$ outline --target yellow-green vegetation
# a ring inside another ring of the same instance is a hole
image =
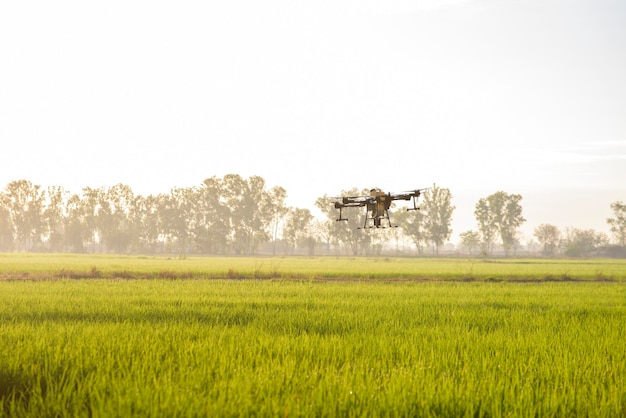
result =
[[[286,416],[624,416],[626,408],[626,288],[623,283],[497,283],[249,281],[219,280],[92,280],[10,281],[0,283],[0,396],[3,416]]]
[[[626,416],[626,284],[621,263],[607,260],[593,261],[574,269],[578,262],[548,262],[541,271],[538,260],[500,260],[496,263],[466,260],[239,258],[203,258],[175,259],[11,254],[0,258],[0,307],[0,417],[93,416],[604,416]],[[516,281],[511,278],[532,278],[531,273],[513,274],[515,268],[536,268],[537,279]],[[572,280],[544,280],[551,275]],[[231,280],[244,277],[268,280]],[[428,270],[424,275],[411,269]]]
[[[163,278],[168,279],[194,278],[259,279],[380,279],[482,281],[560,281],[581,280],[622,281],[626,279],[626,259],[588,259],[584,260],[548,259],[417,258],[305,257],[190,257],[182,259],[174,257],[148,257],[105,255],[49,254],[9,253],[0,255],[0,279],[98,278],[145,279]]]

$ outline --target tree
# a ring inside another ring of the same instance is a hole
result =
[[[134,195],[130,187],[121,183],[112,187],[98,190],[98,207],[97,218],[102,242],[108,249],[118,253],[122,253],[126,252],[130,245],[136,234],[132,227],[130,214],[134,210],[133,206],[135,201]]]
[[[224,195],[226,203],[230,210],[231,214],[229,222],[232,243],[235,254],[244,254],[250,246],[251,238],[250,224],[252,223],[252,213],[254,202],[251,201],[247,188],[246,181],[240,176],[236,174],[229,174],[224,177]]]
[[[83,239],[82,248],[89,252],[95,252],[100,248],[101,238],[99,211],[100,209],[99,204],[101,189],[95,189],[87,187],[83,189],[81,197],[76,196],[77,200],[72,202],[72,204],[77,204],[75,215],[80,220],[81,232]]]
[[[258,176],[252,176],[246,180],[235,174],[224,175],[224,195],[231,214],[230,224],[233,236],[233,247],[235,254],[254,254],[259,245],[269,239],[268,226],[271,220],[272,211],[267,209],[271,200],[268,193],[265,189],[265,182],[263,178]]]
[[[476,206],[475,215],[479,225],[479,229],[483,237],[483,243],[487,248],[487,253],[491,252],[491,244],[496,233],[500,235],[506,256],[508,256],[511,249],[516,241],[517,230],[525,221],[522,215],[522,208],[520,203],[522,196],[518,194],[514,194],[510,195],[504,192],[500,191],[489,196],[485,199],[480,199]]]
[[[433,243],[435,247],[435,253],[438,254],[439,247],[445,243],[450,237],[452,233],[451,225],[452,217],[452,213],[455,208],[451,203],[451,194],[449,189],[439,187],[434,184],[424,195],[423,204],[421,205],[422,209],[425,213],[424,224],[424,228],[426,239]]]
[[[302,242],[307,244],[305,240],[311,237],[311,224],[313,217],[308,209],[296,208],[290,208],[283,229],[283,238],[289,247],[292,254],[295,249],[297,243]],[[309,254],[311,252],[309,247]]]
[[[4,204],[10,215],[10,221],[13,231],[13,239],[17,247],[24,251],[29,251],[35,248],[41,240],[43,223],[42,219],[44,200],[44,195],[39,185],[33,185],[30,181],[24,180],[19,180],[8,183],[5,190]]]
[[[626,246],[626,204],[620,201],[616,201],[611,204],[611,208],[615,217],[607,219],[607,223],[610,225],[610,229],[617,241],[619,245],[623,247]]]
[[[600,246],[604,246],[608,244],[608,237],[604,233],[599,233],[592,229],[583,230],[575,228],[567,228],[564,241],[565,249],[565,255],[572,257],[590,257]]]
[[[543,250],[542,251],[543,255],[550,256],[554,255],[559,243],[561,236],[559,229],[556,226],[548,224],[542,224],[534,229],[534,235],[542,246]]]
[[[461,245],[468,249],[469,254],[471,257],[473,248],[478,248],[481,242],[480,239],[480,234],[475,231],[469,230],[464,232],[459,235],[461,240]]]
[[[330,223],[329,228],[330,242],[336,246],[343,244],[348,252],[355,256],[366,252],[369,246],[371,239],[369,235],[364,233],[362,229],[358,229],[364,224],[359,216],[357,211],[361,208],[350,208],[349,213],[343,213],[348,216],[346,221],[337,222],[338,215],[337,210],[334,206],[335,199],[325,195],[317,199],[315,204],[326,216]],[[350,196],[366,194],[370,191],[363,191],[359,192],[356,188],[346,191],[342,191],[342,195]]]
[[[388,232],[386,234],[389,241],[391,241],[395,242],[395,252],[398,254],[402,253],[401,252],[400,247],[400,243],[402,240],[403,236],[402,231],[398,228],[390,228]]]
[[[65,205],[65,215],[63,228],[64,234],[63,240],[64,244],[64,249],[73,252],[81,253],[86,251],[85,247],[89,237],[91,235],[88,228],[83,207],[83,203],[80,196],[74,193],[67,201]]]
[[[267,201],[264,207],[266,212],[265,216],[269,221],[269,229],[272,245],[272,251],[274,255],[276,251],[276,243],[278,236],[279,228],[285,217],[289,212],[289,208],[285,204],[285,200],[287,196],[287,192],[284,188],[276,186],[277,187],[272,188],[267,195]]]
[[[270,227],[272,218],[275,214],[270,192],[266,188],[265,180],[259,176],[250,176],[247,181],[249,198],[252,203],[250,213],[251,217],[249,226],[251,234],[251,238],[249,248],[247,254],[255,254],[260,244],[270,241]],[[280,193],[277,194],[280,198]]]
[[[327,218],[325,219],[313,219],[311,227],[312,236],[316,241],[324,244],[325,251],[326,255],[330,253],[330,249],[332,236],[331,230],[332,231],[333,226],[336,222],[333,218],[333,220]]]
[[[192,232],[195,226],[193,209],[195,194],[194,188],[173,188],[169,195],[164,195],[160,202],[160,206],[159,210],[161,218],[161,227],[166,238],[173,247],[172,249],[177,252],[180,258],[186,257],[192,240]]]
[[[369,243],[367,250],[367,255],[373,255],[380,256],[385,244],[394,238],[394,232],[397,236],[398,233],[397,228],[393,228],[381,227],[367,230],[368,234],[370,238]]]
[[[425,229],[425,215],[420,211],[409,211],[403,210],[401,211],[394,211],[393,216],[397,225],[402,228],[402,231],[405,236],[411,239],[416,246],[418,253],[422,254],[424,250],[424,245],[427,239],[427,233]]]
[[[149,195],[145,197],[138,195],[135,199],[133,206],[134,209],[130,216],[131,223],[134,225],[134,231],[136,236],[133,241],[135,244],[134,252],[146,253],[151,254],[156,253],[159,249],[160,240],[159,217],[159,196]]]
[[[43,211],[43,226],[45,238],[48,244],[48,250],[54,252],[61,251],[63,247],[65,208],[66,204],[67,192],[61,187],[49,187],[45,193],[45,207]]]
[[[8,206],[8,198],[4,193],[0,193],[0,251],[8,251],[13,249],[13,229],[12,225],[11,216]]]
[[[478,228],[480,235],[480,241],[483,255],[490,255],[492,252],[494,242],[497,231],[494,222],[494,215],[489,206],[487,199],[480,199],[476,206],[474,214],[478,224]]]
[[[206,178],[196,192],[195,205],[196,203],[195,216],[195,237],[197,246],[200,251],[211,254],[223,254],[227,253],[230,243],[231,229],[230,220],[231,214],[230,209],[225,201],[223,181],[216,177]]]

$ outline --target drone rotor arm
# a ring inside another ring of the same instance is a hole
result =
[[[413,195],[408,193],[399,193],[397,194],[391,194],[390,196],[392,200],[410,200]]]

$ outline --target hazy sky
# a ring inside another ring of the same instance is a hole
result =
[[[278,185],[287,189],[290,206],[311,207],[318,196],[339,194],[342,189],[380,187],[391,192],[437,185],[452,190],[455,207],[454,235],[476,226],[472,214],[477,200],[497,191],[522,194],[527,235],[541,222],[606,231],[611,201],[626,200],[626,0],[562,0],[178,1],[124,1],[97,2],[77,1],[20,1],[0,3],[0,187],[23,177],[43,186],[61,185],[76,193],[86,186],[97,187],[125,183],[141,194],[167,192],[173,187],[198,186],[205,178],[233,173],[263,176],[270,187]]]

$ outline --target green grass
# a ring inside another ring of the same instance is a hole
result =
[[[14,417],[79,416],[450,416],[626,416],[626,286],[624,282],[466,282],[353,280],[349,281],[281,280],[101,280],[10,280],[0,282],[0,416]],[[142,259],[98,258],[98,269],[105,273],[120,268],[150,271],[149,261],[141,267]],[[206,260],[157,260],[178,263],[171,271],[196,271]],[[54,270],[69,264],[74,270],[89,269],[94,259],[72,259],[47,268]],[[396,276],[403,261],[365,260],[368,266],[391,265]],[[280,268],[287,272],[294,268],[286,258]],[[246,260],[245,271],[259,261]],[[333,259],[324,259],[339,270]]]
[[[492,281],[558,281],[581,280],[622,281],[626,280],[626,260],[593,259],[583,260],[503,259],[431,258],[409,258],[287,257],[191,257],[184,259],[161,257],[115,256],[109,255],[35,254],[12,254],[0,254],[0,279],[83,278],[162,278],[166,279],[191,278],[265,279],[270,278],[295,279],[354,279]]]

